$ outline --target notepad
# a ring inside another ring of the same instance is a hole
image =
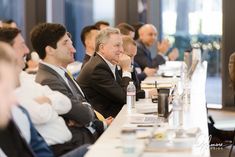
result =
[[[137,124],[152,124],[156,123],[158,119],[156,115],[131,115],[129,118],[130,123]]]
[[[155,104],[140,105],[136,105],[136,111],[139,113],[157,113],[158,109],[158,107],[157,103],[153,103]]]

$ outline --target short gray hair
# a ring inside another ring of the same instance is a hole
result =
[[[99,45],[105,43],[110,37],[110,35],[115,34],[120,34],[121,36],[120,30],[116,28],[110,27],[108,27],[100,31],[96,38],[95,47],[95,51],[98,52],[99,50]]]

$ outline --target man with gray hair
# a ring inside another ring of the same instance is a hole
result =
[[[131,61],[130,57],[122,53],[123,51],[123,46],[122,37],[118,29],[109,27],[101,31],[96,38],[96,44],[95,48],[96,52],[93,58],[88,61],[86,66],[82,69],[77,79],[78,82],[85,94],[92,106],[106,117],[112,116],[116,116],[122,107],[126,102],[126,89],[128,84],[131,79]],[[122,68],[123,72],[122,77],[118,74],[116,67],[117,63]]]

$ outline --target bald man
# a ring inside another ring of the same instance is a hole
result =
[[[160,44],[160,42],[157,43],[157,47],[158,53],[154,59],[151,58],[151,53],[149,49],[149,47],[153,46],[156,41],[158,33],[156,28],[154,25],[150,24],[144,24],[139,30],[139,40],[137,41],[137,45],[138,49],[137,50],[137,54],[135,57],[135,61],[140,67],[143,72],[145,69],[146,68],[154,68],[159,67],[157,66],[165,63],[165,59],[164,55],[167,51],[168,50],[170,45],[168,40],[163,40]],[[178,52],[174,52],[175,55],[169,55],[173,57],[170,58],[177,58],[177,57],[177,53]]]
[[[155,27],[153,25],[149,24],[144,24],[139,30],[139,40],[137,40],[137,54],[134,58],[135,64],[135,68],[138,74],[138,77],[140,81],[144,80],[147,76],[153,76],[156,72],[156,66],[153,66],[152,58],[151,57],[151,53],[148,47],[152,46],[155,42],[157,35],[157,31]]]

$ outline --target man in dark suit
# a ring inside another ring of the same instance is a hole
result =
[[[137,40],[137,53],[134,59],[135,64],[134,65],[137,71],[139,80],[141,81],[147,77],[148,76],[153,76],[156,72],[156,67],[158,66],[153,66],[153,62],[151,57],[151,53],[148,47],[153,45],[155,41],[157,34],[156,28],[154,26],[150,25],[143,25],[139,30],[139,40]]]
[[[84,65],[88,62],[92,55],[93,57],[95,50],[95,39],[99,31],[97,27],[93,25],[89,25],[91,26],[87,26],[82,29],[81,34],[81,40],[85,48],[85,49],[86,52],[83,60],[82,69]]]
[[[148,48],[152,46],[153,46],[156,41],[157,37],[157,30],[154,25],[150,24],[144,24],[139,30],[139,40],[137,40],[137,54],[134,59],[137,64],[138,64],[140,68],[144,73],[146,70],[146,76],[150,76],[154,74],[152,73],[147,73],[146,69],[147,70],[154,69],[158,67],[160,65],[165,63],[167,56],[165,56],[165,54],[169,48],[169,41],[167,40],[163,40],[162,42],[158,42],[157,45],[157,49],[158,53],[157,53],[155,58],[152,59],[150,50]],[[178,53],[177,49],[174,49],[168,56],[169,60],[174,60],[178,57]]]
[[[136,96],[137,100],[139,98],[150,98],[154,95],[157,95],[157,91],[156,89],[146,90],[141,90],[140,82],[137,76],[136,68],[132,67],[132,73],[131,71],[133,81],[136,87]],[[134,58],[135,54],[136,56],[137,50],[137,46],[135,41],[129,36],[124,36],[122,37],[123,43],[123,49],[124,49],[123,53],[127,55],[132,58],[132,64],[134,60]]]
[[[108,28],[101,30],[96,39],[96,52],[94,56],[90,59],[86,65],[81,71],[77,79],[78,82],[81,87],[86,95],[89,101],[96,110],[102,113],[105,117],[112,116],[116,116],[120,110],[126,102],[126,89],[128,84],[131,79],[130,67],[131,65],[131,59],[126,55],[122,54],[123,49],[122,44],[123,44],[121,35],[119,30],[114,28]],[[122,79],[118,73],[116,67],[117,64],[122,68],[123,72]]]
[[[93,109],[86,99],[85,96],[77,83],[69,74],[65,68],[70,63],[74,61],[74,57],[75,49],[72,44],[72,42],[64,26],[57,24],[42,23],[34,27],[31,33],[31,40],[33,47],[39,55],[43,61],[39,64],[39,68],[36,77],[36,82],[37,82],[43,85],[48,85],[52,89],[60,92],[67,96],[71,100],[72,104],[72,109],[66,114],[62,115],[64,118],[72,134],[77,136],[80,140],[81,144],[88,143],[93,143],[104,130],[107,125],[111,123],[109,119],[102,122],[97,119]]]

